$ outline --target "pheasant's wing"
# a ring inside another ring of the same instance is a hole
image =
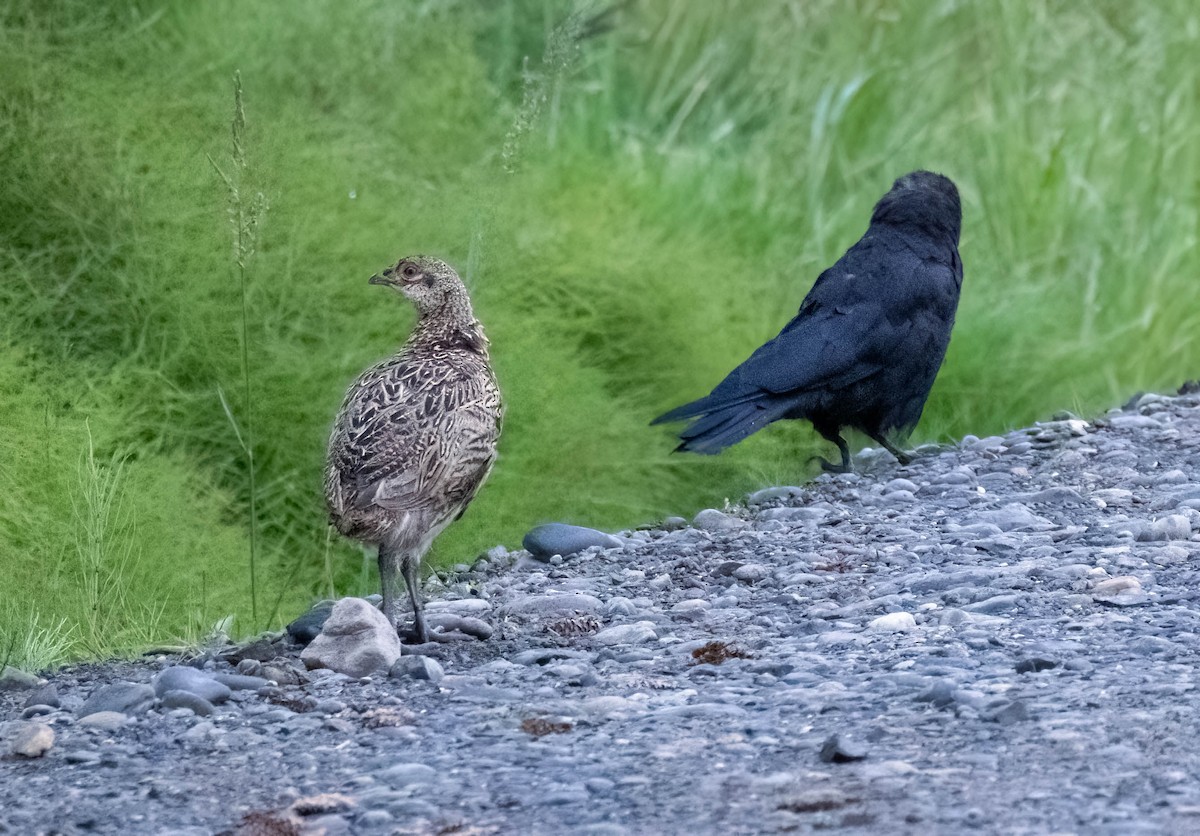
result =
[[[493,378],[483,362],[425,362],[402,357],[364,373],[349,395],[337,425],[343,429],[331,454],[331,469],[337,470],[344,503],[363,510],[373,506],[393,512],[413,511],[454,512],[470,500],[488,473],[493,462],[500,423],[499,399]]]

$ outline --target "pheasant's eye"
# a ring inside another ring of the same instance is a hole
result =
[[[418,270],[413,264],[407,264],[402,269],[402,275],[407,279],[415,279],[418,275]]]

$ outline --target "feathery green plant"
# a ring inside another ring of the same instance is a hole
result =
[[[65,617],[45,620],[37,609],[26,609],[18,613],[15,603],[7,600],[4,604],[4,613],[0,620],[0,673],[10,666],[26,672],[42,671],[59,664],[78,650],[78,641],[75,628]]]
[[[243,388],[244,434],[222,390],[218,385],[217,395],[245,456],[249,496],[249,579],[252,621],[258,626],[257,587],[258,526],[258,495],[255,456],[254,415],[249,354],[249,319],[247,283],[248,264],[256,249],[260,224],[267,209],[267,199],[260,190],[248,198],[242,193],[249,175],[249,163],[246,148],[246,123],[240,70],[234,73],[234,115],[231,124],[231,140],[230,173],[226,173],[210,156],[208,160],[228,190],[229,218],[233,232],[231,253],[238,279],[241,321],[241,369]]]

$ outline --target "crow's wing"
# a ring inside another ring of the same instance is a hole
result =
[[[948,322],[952,322],[959,281],[953,262],[921,258],[898,242],[868,236],[819,277],[795,316],[776,337],[761,347],[712,392],[718,401],[755,391],[781,395],[840,389],[875,375],[897,359],[893,352],[906,343],[920,313],[945,308]]]

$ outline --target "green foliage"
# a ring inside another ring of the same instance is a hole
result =
[[[319,491],[326,430],[349,380],[404,339],[412,311],[365,279],[403,254],[437,253],[463,269],[490,337],[508,411],[499,464],[479,499],[435,547],[438,561],[457,562],[552,518],[615,528],[733,498],[761,483],[804,479],[821,444],[804,426],[776,426],[715,459],[670,455],[670,432],[646,425],[660,411],[702,394],[790,317],[813,279],[862,233],[873,201],[904,171],[924,166],[950,174],[963,190],[966,281],[952,348],[915,441],[1003,431],[1065,407],[1092,413],[1139,389],[1165,388],[1196,374],[1200,148],[1197,144],[1200,20],[1190,4],[942,2],[764,2],[645,0],[606,6],[557,0],[249,4],[16,0],[0,10],[0,527],[0,570],[9,581],[0,611],[0,649],[21,647],[30,665],[200,634],[231,613],[236,633],[280,625],[315,593],[370,591],[358,548],[328,535]],[[268,194],[272,211],[257,231],[252,270],[230,269],[229,188],[207,161],[213,158],[243,195]],[[241,145],[253,165],[229,168],[230,80],[239,70],[245,91]],[[250,593],[251,531],[256,527],[257,609]]]

